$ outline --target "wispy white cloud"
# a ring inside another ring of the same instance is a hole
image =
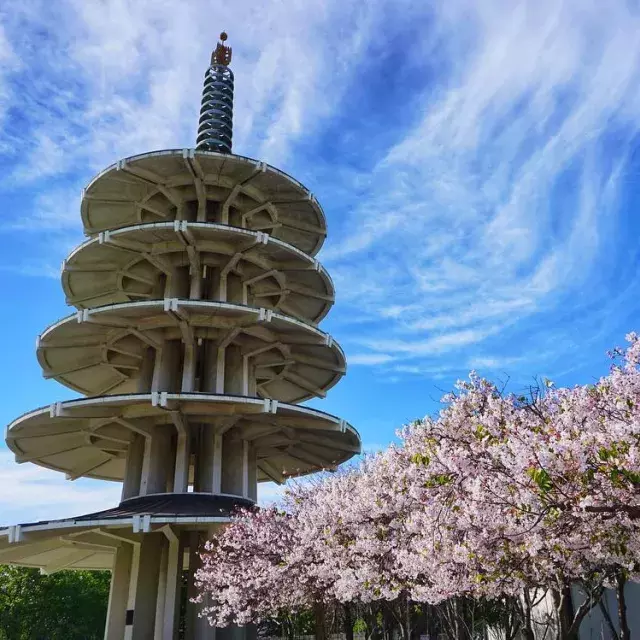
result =
[[[20,522],[62,518],[80,515],[116,506],[120,499],[121,488],[119,484],[88,480],[66,481],[63,474],[48,470],[32,464],[16,465],[12,455],[5,450],[0,452],[0,480],[3,490],[0,494],[0,525],[16,524]]]
[[[28,212],[13,211],[12,219],[1,231],[31,231],[38,232],[55,231],[71,233],[76,231],[76,240],[81,237],[79,226],[80,188],[62,187],[64,188],[54,188],[34,193],[32,209]]]
[[[381,363],[389,362],[392,358],[386,355],[391,352],[406,358],[418,358],[433,354],[438,354],[479,342],[488,335],[487,330],[464,329],[460,331],[444,333],[424,339],[377,339],[365,338],[357,340],[372,350],[384,352]],[[365,359],[368,354],[360,354],[360,360]]]
[[[434,4],[434,30],[424,33],[425,47],[433,52],[436,43],[444,43],[431,65],[423,63],[424,75],[438,80],[425,83],[413,123],[374,165],[358,205],[324,255],[340,286],[344,305],[359,309],[358,323],[376,321],[384,340],[356,329],[351,341],[402,358],[437,358],[446,353],[466,351],[517,327],[530,317],[554,311],[589,283],[591,297],[607,298],[609,293],[594,286],[593,280],[602,278],[602,262],[615,236],[619,200],[633,139],[640,132],[639,103],[640,14],[627,3],[618,3],[603,13],[601,4],[593,1],[536,2],[495,0],[481,3],[463,0]],[[501,345],[514,353],[525,345]],[[531,352],[530,367],[539,354]]]
[[[153,149],[193,145],[203,76],[218,33],[211,24],[228,30],[236,53],[233,69],[242,80],[236,87],[235,143],[239,149],[272,162],[286,161],[290,144],[317,128],[332,114],[379,20],[379,12],[374,7],[333,2],[268,2],[260,7],[261,20],[255,21],[255,4],[242,0],[231,5],[199,0],[184,4],[177,12],[175,3],[146,0],[130,4],[116,0],[94,3],[67,0],[53,8],[40,0],[10,1],[5,14],[6,40],[0,39],[0,52],[16,50],[22,62],[23,75],[17,81],[23,90],[12,95],[23,115],[20,129],[5,132],[5,147],[24,147],[12,180],[31,182],[82,168],[95,171],[120,157]],[[64,29],[51,27],[63,22]]]
[[[0,265],[0,271],[7,273],[11,273],[22,276],[33,277],[41,277],[53,279],[59,281],[60,279],[60,269],[55,267],[50,263],[39,261],[30,261],[14,264]]]
[[[389,363],[394,360],[394,356],[384,353],[354,353],[347,358],[350,365],[377,365]]]
[[[23,212],[14,213],[7,229],[79,230],[78,193],[87,176],[120,156],[160,147],[192,145],[203,71],[217,34],[211,32],[212,21],[229,30],[235,50],[236,95],[235,148],[273,162],[295,166],[290,150],[298,141],[321,137],[362,77],[386,52],[379,42],[397,32],[405,43],[402,63],[414,69],[408,102],[362,104],[363,120],[387,108],[389,131],[382,131],[369,169],[358,171],[338,155],[332,157],[333,179],[358,193],[358,205],[335,227],[323,257],[334,273],[341,308],[350,311],[335,319],[344,324],[367,325],[354,342],[370,345],[371,353],[357,353],[352,363],[384,366],[393,358],[437,357],[479,344],[531,316],[554,308],[570,291],[583,285],[607,247],[605,236],[615,226],[617,198],[638,120],[639,17],[632,7],[620,3],[604,13],[595,0],[453,2],[421,3],[403,0],[399,13],[387,5],[317,2],[266,3],[259,22],[251,19],[255,7],[244,0],[224,9],[220,3],[195,0],[176,12],[173,2],[64,2],[55,10],[66,28],[53,30],[51,8],[39,0],[9,3],[0,40],[0,59],[6,61],[0,84],[8,108],[20,108],[25,121],[4,133],[4,148],[13,151],[11,182],[40,187]],[[602,150],[612,129],[617,142],[613,159]],[[46,34],[35,47],[29,37]],[[65,177],[65,184],[40,185]],[[384,341],[376,324],[384,322]]]
[[[486,356],[474,356],[468,362],[468,366],[471,370],[494,371],[510,367],[517,363],[521,362],[522,358]]]

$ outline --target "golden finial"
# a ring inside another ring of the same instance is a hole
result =
[[[232,56],[232,51],[231,47],[225,46],[223,43],[227,41],[228,36],[226,32],[223,31],[220,35],[220,40],[217,44],[216,49],[212,52],[211,63],[212,65],[217,64],[227,66],[230,64]]]

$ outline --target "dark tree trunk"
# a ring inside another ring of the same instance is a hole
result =
[[[605,619],[613,640],[619,640],[618,631],[605,604],[601,599],[599,603],[599,607],[603,617]]]
[[[396,619],[402,640],[410,640],[412,627],[411,608],[411,603],[407,597],[400,597],[397,601],[389,605]]]
[[[526,588],[524,592],[523,617],[522,632],[523,640],[535,640],[535,637],[532,625],[532,611],[531,594]]]
[[[354,625],[352,612],[351,605],[347,603],[343,607],[343,628],[345,635],[345,640],[354,640],[354,634],[353,627]]]
[[[393,604],[383,603],[383,609],[382,607],[383,617],[383,636],[384,640],[392,640],[393,629],[394,627]]]
[[[412,630],[412,609],[411,602],[407,599],[405,599],[404,604],[404,614],[405,636],[406,640],[411,640]]]
[[[616,596],[620,631],[619,636],[619,640],[630,640],[631,636],[627,618],[627,611],[625,593],[625,587],[627,580],[625,575],[623,569],[619,568],[616,572]]]
[[[557,640],[574,640],[568,635],[571,627],[572,618],[569,614],[569,609],[567,605],[567,598],[568,592],[566,586],[560,590],[552,589],[552,596],[556,613],[557,627]]]
[[[558,632],[557,636],[558,640],[579,640],[579,629],[583,620],[592,608],[597,605],[602,596],[603,590],[602,583],[595,587],[583,587],[586,596],[585,600],[578,608],[574,610],[571,597],[571,589],[569,585],[565,585],[560,593],[555,590],[552,592],[556,608],[558,623]]]
[[[316,640],[326,640],[326,613],[325,604],[321,601],[317,601],[314,606],[315,622],[315,636]]]
[[[453,603],[454,617],[453,624],[454,622],[454,628],[455,640],[468,640],[468,634],[466,628],[465,619],[466,609],[464,601],[460,598],[455,598]]]
[[[378,612],[376,608],[373,604],[369,604],[365,609],[364,616],[367,627],[367,636],[368,640],[380,640],[380,627],[378,623],[377,616]]]

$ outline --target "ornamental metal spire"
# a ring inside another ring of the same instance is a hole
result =
[[[232,56],[232,48],[223,44],[227,39],[227,34],[223,31],[215,49],[212,53],[210,66],[206,71],[205,76],[196,146],[198,150],[213,151],[223,153],[232,153],[232,133],[234,78],[233,74],[229,67]]]

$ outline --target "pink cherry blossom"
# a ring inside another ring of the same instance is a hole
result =
[[[558,389],[549,384],[525,396],[505,395],[494,384],[473,374],[444,398],[441,413],[410,424],[400,431],[401,444],[366,460],[358,467],[290,488],[280,510],[273,508],[241,513],[207,548],[198,577],[207,616],[213,624],[245,623],[283,612],[322,603],[419,601],[436,604],[457,596],[492,598],[518,596],[533,588],[548,589],[559,597],[570,583],[588,579],[597,591],[614,576],[633,575],[640,558],[639,514],[640,458],[640,339],[629,333],[627,349],[614,351],[616,361],[609,374],[594,384]],[[559,626],[558,637],[568,637],[586,611],[579,610],[574,620]]]

